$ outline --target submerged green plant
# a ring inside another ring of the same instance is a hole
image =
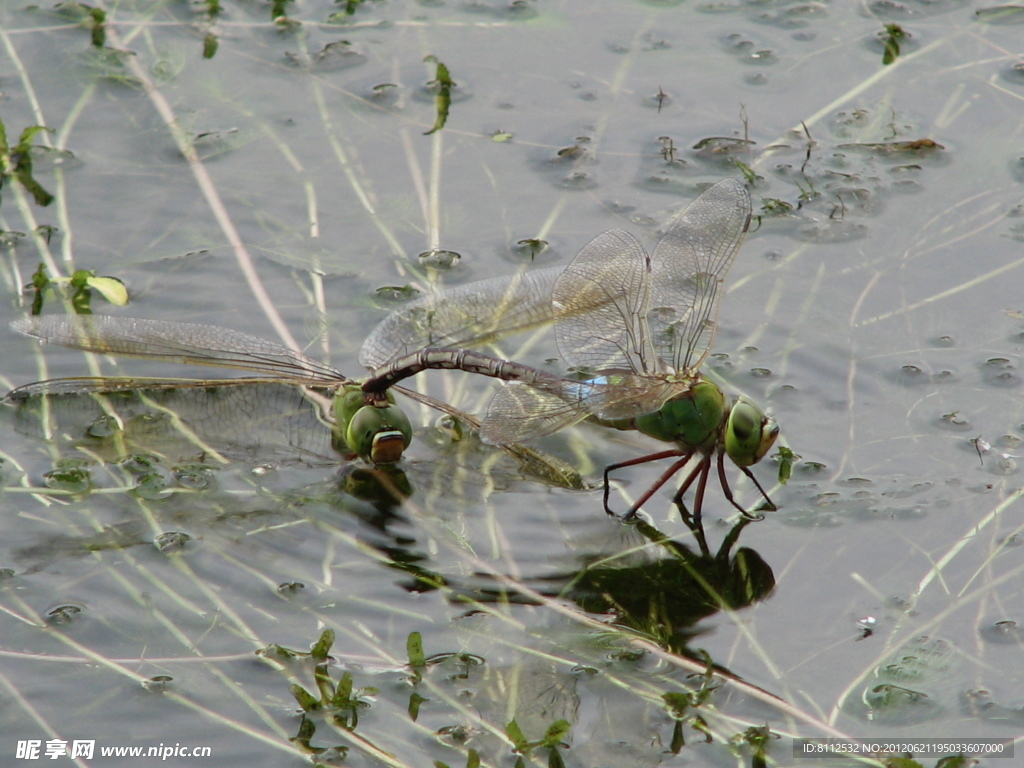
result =
[[[779,483],[785,485],[791,477],[793,465],[801,459],[801,455],[795,453],[787,446],[781,446],[775,456],[779,461],[778,479]]]
[[[304,712],[324,711],[330,713],[330,719],[333,724],[347,730],[354,730],[358,724],[360,711],[371,706],[365,697],[374,695],[378,692],[378,688],[370,687],[358,689],[354,687],[354,680],[351,671],[345,671],[336,683],[331,678],[328,665],[329,653],[335,638],[335,633],[329,629],[324,631],[309,654],[309,658],[316,662],[313,672],[316,685],[319,696],[314,695],[297,683],[290,686],[292,694]]]
[[[97,276],[94,270],[76,270],[70,277],[52,278],[48,275],[45,265],[41,263],[32,277],[32,286],[34,294],[31,309],[31,315],[39,315],[42,311],[47,290],[59,290],[66,285],[71,289],[69,297],[76,314],[91,314],[92,290],[98,291],[108,302],[116,306],[126,306],[129,302],[128,290],[119,278],[108,276]]]
[[[47,206],[55,199],[33,178],[32,165],[32,140],[39,133],[45,131],[53,133],[53,129],[40,125],[27,126],[22,132],[16,145],[10,145],[5,124],[0,119],[0,190],[8,179],[15,179],[32,195],[36,203],[41,206]]]
[[[882,40],[884,49],[882,64],[887,65],[893,63],[900,54],[900,45],[901,41],[911,36],[900,25],[894,23],[885,25],[884,30],[878,33],[879,38]]]
[[[565,765],[557,748],[568,746],[563,741],[571,728],[570,723],[563,719],[558,720],[551,724],[540,739],[532,741],[527,738],[514,718],[506,725],[505,734],[511,740],[518,755],[515,764],[516,768],[525,768],[525,758],[535,749],[539,748],[549,750],[549,768],[560,768]]]
[[[751,768],[767,768],[768,763],[767,752],[767,747],[771,740],[780,738],[778,734],[773,733],[768,725],[762,726],[752,726],[733,737],[732,742],[737,746],[745,744],[751,748]]]
[[[714,663],[704,651],[698,651],[707,663],[706,671],[700,676],[701,683],[697,689],[690,691],[674,691],[663,694],[662,698],[670,715],[674,721],[673,732],[670,742],[670,752],[677,755],[686,744],[683,728],[686,724],[703,734],[705,743],[713,743],[713,738],[709,725],[699,710],[703,704],[709,700],[712,694],[719,686],[714,677]]]
[[[428,85],[436,90],[435,101],[437,113],[434,126],[423,135],[431,135],[444,127],[448,118],[451,102],[451,90],[456,86],[446,65],[432,54],[425,57],[424,61],[428,63],[434,63],[436,67],[435,77]]]

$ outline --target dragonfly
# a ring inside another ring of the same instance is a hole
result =
[[[330,399],[317,398],[334,423],[335,433],[352,453],[374,465],[396,464],[412,441],[412,427],[409,418],[392,397],[368,407],[359,383],[331,366],[285,346],[236,330],[212,325],[103,315],[43,315],[20,319],[11,324],[13,329],[44,342],[96,353],[241,370],[253,375],[248,378],[215,379],[202,381],[127,377],[69,377],[32,383],[12,390],[4,399],[14,403],[35,395],[95,393],[147,389],[211,388],[252,384],[276,383],[301,386],[311,394],[327,391]],[[579,488],[578,475],[552,458],[524,446],[507,446],[507,451],[532,471],[558,483]],[[414,391],[398,388],[403,394],[475,428],[480,422],[446,403]]]
[[[696,481],[693,518],[699,520],[711,465],[717,461],[718,480],[728,501],[745,515],[729,487],[724,464],[726,456],[755,484],[769,510],[776,507],[749,468],[765,457],[779,435],[779,424],[745,396],[727,399],[721,389],[698,372],[713,343],[725,278],[751,225],[751,202],[745,185],[728,178],[708,188],[673,220],[650,255],[633,235],[620,229],[607,230],[585,245],[563,271],[552,268],[470,284],[413,302],[386,317],[364,343],[360,360],[375,373],[362,384],[367,404],[382,403],[390,386],[427,369],[459,369],[507,381],[491,400],[480,430],[483,441],[497,444],[518,443],[548,435],[586,419],[621,429],[634,429],[658,440],[675,444],[673,448],[610,465],[604,470],[604,508],[609,513],[610,476],[619,469],[667,458],[676,459],[623,516],[630,520],[660,487],[695,458],[699,459],[674,496],[686,518],[683,496]],[[585,378],[573,379],[469,349],[507,334],[552,322],[562,360]]]

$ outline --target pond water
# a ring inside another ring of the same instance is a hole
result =
[[[39,264],[54,283],[42,292],[44,313],[69,311],[76,269],[123,280],[131,302],[119,308],[92,290],[94,313],[218,324],[294,346],[359,378],[358,349],[373,327],[410,296],[525,269],[564,265],[596,234],[617,226],[651,247],[669,218],[713,182],[731,176],[749,184],[756,218],[731,273],[706,374],[772,412],[797,459],[789,483],[779,486],[776,451],[753,470],[780,509],[744,522],[710,479],[702,532],[685,526],[667,485],[644,506],[643,522],[627,526],[602,511],[602,467],[665,448],[640,435],[584,424],[531,444],[582,474],[586,489],[565,487],[406,398],[417,436],[402,462],[387,472],[339,455],[315,407],[293,386],[252,384],[99,399],[74,395],[0,409],[0,603],[1,763],[82,742],[78,765],[128,765],[102,748],[181,748],[131,764],[167,766],[192,760],[181,750],[209,747],[216,765],[611,765],[755,765],[763,752],[780,764],[844,764],[793,756],[793,738],[1018,738],[1024,729],[1021,491],[1024,191],[1024,80],[1018,11],[977,2],[569,2],[482,0],[225,3],[7,4],[0,8],[0,86],[8,149],[0,200],[2,327],[30,312]],[[8,388],[59,375],[212,376],[211,370],[86,357],[7,332],[0,381]],[[495,386],[462,373],[427,372],[413,386],[468,413],[482,413]],[[611,506],[623,511],[662,471],[648,464],[615,472]],[[555,348],[546,330],[501,351],[526,363],[551,366]],[[742,504],[756,505],[758,491],[727,462],[727,475]],[[13,170],[24,156],[50,204]],[[942,756],[919,751],[914,759],[929,768]]]

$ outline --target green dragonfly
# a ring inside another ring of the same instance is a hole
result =
[[[404,411],[390,398],[380,407],[366,406],[360,385],[331,366],[277,343],[231,329],[202,324],[96,315],[45,315],[20,319],[11,325],[15,330],[45,342],[95,353],[137,357],[167,362],[204,365],[241,370],[254,375],[249,378],[186,380],[127,377],[72,377],[37,382],[14,389],[4,399],[13,403],[35,395],[98,393],[146,389],[203,389],[251,384],[278,383],[305,387],[311,396],[326,390],[330,398],[317,397],[342,441],[352,453],[375,465],[397,462],[411,441],[412,427]],[[524,446],[506,446],[506,450],[531,471],[564,486],[580,487],[578,475],[551,458]],[[448,404],[422,394],[398,388],[403,394],[476,428],[480,422]]]
[[[696,480],[694,519],[699,519],[709,471],[716,455],[719,480],[728,501],[747,514],[735,500],[725,475],[724,459],[727,455],[756,485],[770,510],[776,508],[749,468],[764,457],[779,435],[779,425],[745,396],[727,400],[719,387],[698,373],[713,340],[726,275],[750,226],[751,197],[742,183],[727,178],[704,191],[670,225],[651,255],[627,232],[612,228],[589,242],[563,271],[549,269],[466,285],[407,305],[386,318],[364,343],[360,362],[376,371],[363,385],[367,404],[385,404],[384,393],[397,382],[429,368],[466,370],[509,381],[492,399],[480,429],[483,440],[496,444],[517,443],[547,435],[588,418],[621,429],[635,429],[676,447],[606,467],[604,474],[604,506],[609,515],[609,475],[617,469],[666,458],[677,459],[625,514],[630,519],[657,490],[696,456],[700,459],[674,497],[686,514],[681,498]],[[574,380],[468,349],[510,333],[551,322],[562,359],[585,378]]]

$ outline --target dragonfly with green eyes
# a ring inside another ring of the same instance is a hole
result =
[[[253,375],[248,378],[189,380],[128,377],[72,377],[37,382],[14,389],[4,399],[15,403],[36,395],[67,395],[145,390],[187,389],[202,390],[249,384],[283,384],[301,386],[328,411],[336,434],[347,449],[372,464],[395,464],[412,441],[412,427],[406,414],[391,396],[375,406],[366,406],[360,385],[331,366],[282,345],[249,334],[212,325],[100,315],[45,315],[20,319],[11,325],[16,330],[44,342],[95,353],[135,357],[167,362],[202,365],[241,370]],[[527,447],[514,445],[505,449],[530,471],[563,486],[580,487],[579,475],[556,460]],[[401,393],[476,428],[480,422],[449,405],[419,393],[399,388]],[[319,392],[328,392],[330,399],[318,397]]]
[[[606,467],[604,474],[604,506],[609,515],[610,474],[618,469],[660,459],[677,459],[624,515],[630,519],[657,490],[696,456],[699,460],[674,497],[683,511],[682,496],[697,481],[693,517],[699,520],[709,471],[716,457],[719,481],[728,500],[746,515],[733,496],[725,474],[724,459],[727,455],[757,487],[770,510],[776,508],[749,468],[765,457],[780,432],[777,423],[746,397],[727,399],[719,387],[699,374],[713,340],[726,275],[749,228],[752,207],[747,189],[736,180],[723,180],[702,193],[670,225],[650,256],[631,234],[613,228],[588,243],[564,270],[548,269],[466,285],[409,304],[385,319],[364,343],[360,361],[375,372],[363,385],[367,404],[386,405],[385,394],[395,383],[427,369],[458,369],[507,380],[489,404],[480,432],[485,442],[502,445],[543,437],[588,418],[619,429],[634,429],[676,447]],[[553,322],[560,356],[584,378],[572,379],[468,349],[524,329]]]

